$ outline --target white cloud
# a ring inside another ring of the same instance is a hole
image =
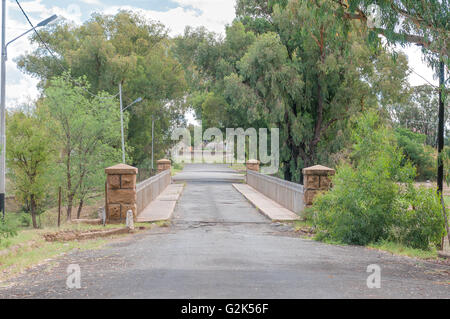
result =
[[[27,104],[32,101],[34,101],[39,94],[37,87],[38,80],[27,76],[22,77],[18,83],[8,84],[7,89],[8,107],[15,107],[20,105]]]
[[[8,59],[6,63],[6,102],[8,109],[14,108],[21,104],[34,100],[39,96],[39,92],[36,87],[38,80],[28,75],[23,73],[18,69],[14,60],[21,55],[32,51],[36,46],[30,43],[28,36],[23,36],[8,46]],[[61,16],[76,23],[82,23],[80,6],[73,4],[63,8],[57,6],[47,7],[43,4],[41,0],[32,0],[34,1],[21,2],[21,5],[29,17],[32,23],[35,24],[42,20],[54,14]],[[6,34],[7,42],[24,32],[30,29],[30,26],[18,7],[14,1],[9,0],[7,3],[7,11]],[[19,13],[19,19],[16,17]]]
[[[196,27],[205,26],[208,30],[224,34],[225,29],[225,25],[230,24],[233,20],[235,16],[234,10],[235,0],[174,0],[181,6],[164,12],[151,10],[139,9],[128,5],[118,6],[112,6],[105,9],[105,14],[114,14],[121,10],[134,10],[140,12],[149,19],[159,21],[167,26],[170,30],[171,35],[178,35],[183,33],[186,26],[191,26]]]
[[[8,59],[6,63],[6,104],[8,109],[13,108],[21,104],[26,103],[37,98],[38,94],[38,91],[36,87],[38,81],[30,76],[22,73],[18,70],[14,59],[27,51],[31,51],[33,48],[25,35],[24,37],[20,38],[8,46]],[[8,1],[7,6],[6,38],[7,42],[30,28],[24,16],[21,20],[12,19],[11,12],[19,12],[16,2]],[[32,10],[38,10],[40,1],[33,1],[31,2],[27,2]]]
[[[100,6],[103,4],[98,0],[81,0],[81,2],[91,5],[95,5]]]

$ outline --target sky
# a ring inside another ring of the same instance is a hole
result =
[[[172,36],[182,34],[186,26],[205,26],[208,30],[224,34],[226,25],[231,23],[235,17],[234,8],[236,0],[90,0],[36,0],[26,1],[19,1],[34,24],[54,14],[61,16],[78,24],[82,23],[88,19],[92,13],[116,14],[120,9],[134,10],[140,12],[149,19],[159,21],[168,27]],[[38,80],[18,70],[13,59],[27,52],[31,52],[33,48],[27,37],[23,37],[8,46],[8,58],[6,72],[6,91],[7,109],[13,108],[37,98],[39,93],[36,87]],[[418,85],[426,83],[424,79],[437,86],[437,80],[433,75],[433,71],[422,62],[420,48],[413,46],[403,50],[408,56],[410,67],[422,77],[412,72],[409,79],[411,85]],[[20,11],[15,1],[7,0],[6,42],[29,29],[26,19]]]

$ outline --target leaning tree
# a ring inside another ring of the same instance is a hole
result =
[[[379,34],[384,37],[388,45],[399,45],[404,46],[410,44],[421,46],[424,58],[432,68],[439,72],[439,110],[438,143],[439,162],[438,167],[438,190],[442,193],[443,187],[444,167],[442,157],[442,151],[444,147],[444,103],[447,91],[445,84],[445,66],[449,66],[448,50],[449,46],[449,4],[448,0],[380,0],[376,1],[370,0],[327,0],[339,5],[338,10],[334,13],[341,18],[348,20],[358,20],[369,29],[369,41],[374,42],[380,41]],[[313,1],[315,6],[321,6],[321,1]]]

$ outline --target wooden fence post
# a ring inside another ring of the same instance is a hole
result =
[[[62,194],[62,189],[60,185],[59,189],[58,204],[58,229],[60,226],[61,214],[61,210]]]

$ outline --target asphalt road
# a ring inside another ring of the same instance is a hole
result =
[[[403,257],[399,257],[361,247],[329,245],[301,238],[287,225],[272,223],[258,212],[232,187],[230,180],[235,179],[234,172],[220,165],[193,165],[186,168],[176,179],[188,183],[175,211],[172,226],[156,228],[145,233],[117,240],[100,250],[73,253],[59,258],[54,266],[42,265],[7,283],[8,288],[0,288],[0,298],[28,297],[33,298],[275,298],[450,298],[450,267]],[[66,289],[67,268],[68,264],[79,264],[81,271],[81,289]],[[381,270],[381,288],[368,288],[366,282],[368,276],[367,265],[378,264]]]

